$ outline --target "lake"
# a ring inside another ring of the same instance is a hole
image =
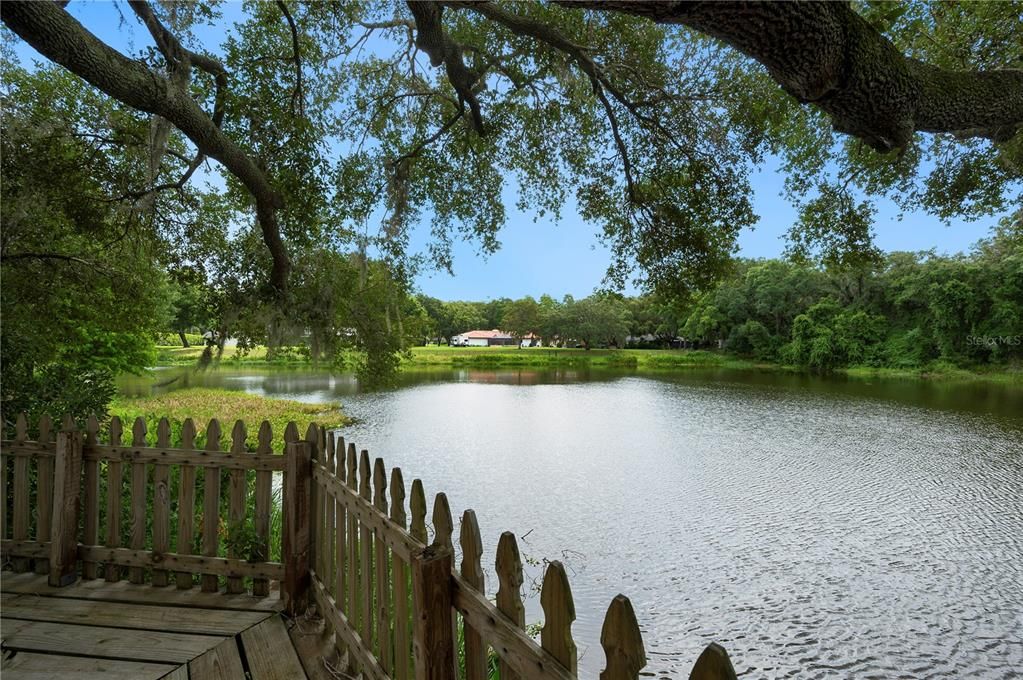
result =
[[[630,596],[642,629],[652,677],[686,677],[701,649],[712,640],[726,646],[740,675],[752,678],[1009,678],[1023,669],[1023,389],[1000,384],[862,380],[754,372],[697,370],[667,375],[586,370],[434,370],[403,374],[399,389],[362,393],[355,377],[317,372],[226,369],[179,379],[172,387],[202,384],[313,402],[336,400],[358,421],[342,435],[424,483],[428,495],[445,490],[457,520],[466,507],[475,508],[483,534],[489,591],[496,589],[492,558],[501,531],[515,531],[527,568],[527,588],[545,559],[560,559],[569,571],[578,617],[574,627],[582,675],[594,677],[604,661],[598,634],[606,607],[619,591]],[[121,383],[126,392],[147,392],[151,382],[135,379]],[[537,594],[530,593],[527,622],[541,618]]]

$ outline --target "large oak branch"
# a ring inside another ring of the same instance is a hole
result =
[[[201,152],[221,162],[252,194],[263,239],[272,256],[271,283],[280,294],[286,291],[290,262],[279,231],[277,211],[283,203],[265,175],[245,152],[217,127],[214,121],[188,94],[161,75],[130,59],[103,43],[56,3],[32,1],[6,0],[0,4],[0,18],[13,31],[47,58],[63,66],[113,98],[136,109],[166,118],[191,140]]]
[[[844,2],[692,2],[672,0],[558,0],[562,6],[624,13],[645,17],[660,23],[684,25],[723,41],[764,65],[773,79],[798,101],[815,104],[831,117],[837,130],[860,138],[882,152],[906,146],[915,131],[956,133],[1005,141],[1023,126],[1023,71],[1010,69],[982,72],[944,70],[907,57]]]

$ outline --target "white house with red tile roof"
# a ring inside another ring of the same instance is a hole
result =
[[[453,346],[483,346],[481,347],[500,345],[504,346],[517,344],[516,339],[511,335],[497,329],[491,330],[472,330],[452,337],[450,344]]]

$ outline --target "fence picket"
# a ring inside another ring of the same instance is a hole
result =
[[[324,491],[321,496],[324,509],[324,543],[317,551],[322,557],[323,572],[321,579],[328,590],[334,597],[336,602],[339,595],[336,588],[337,579],[335,575],[335,531],[336,503],[332,496]],[[336,444],[335,433],[332,431],[327,433],[327,440],[325,454],[325,458],[327,473],[333,478],[336,474],[336,467],[335,452]]]
[[[98,545],[99,515],[99,461],[95,460],[83,460],[84,488],[83,543],[88,546]],[[98,434],[100,426],[97,416],[93,414],[88,417],[86,422],[85,447],[93,447],[98,445]],[[82,579],[97,579],[97,565],[95,561],[82,561]]]
[[[133,550],[140,551],[145,548],[145,543],[147,500],[147,478],[146,464],[142,462],[132,462],[131,467],[131,538],[130,543]],[[136,418],[132,430],[133,437],[132,442],[132,447],[143,447],[147,445],[146,439],[147,429],[145,420],[141,416]],[[145,571],[143,567],[129,567],[129,581],[134,584],[140,584],[144,583]]]
[[[291,543],[291,536],[287,529],[291,522],[290,514],[294,511],[284,499],[284,495],[289,485],[286,472],[283,479],[282,496],[282,558],[287,562],[287,556],[291,554],[294,549]],[[300,441],[300,435],[295,421],[289,421],[285,428],[283,436],[283,454],[287,459],[288,453],[288,444]]]
[[[24,541],[29,539],[30,517],[30,499],[29,458],[25,456],[14,456],[12,493],[13,499],[12,528],[12,536],[14,541]],[[28,439],[27,417],[25,413],[20,413],[16,419],[15,430],[15,442],[24,444]],[[30,559],[23,557],[14,557],[12,561],[12,569],[17,573],[29,571]]]
[[[121,526],[123,479],[123,470],[121,461],[117,460],[108,461],[107,468],[106,539],[105,544],[107,548],[121,548]],[[109,441],[111,446],[120,446],[123,433],[121,419],[117,416],[112,416],[109,428]],[[119,580],[121,570],[119,566],[113,563],[107,563],[104,568],[106,581],[115,582]]]
[[[607,611],[602,628],[600,639],[606,658],[606,668],[600,675],[600,680],[638,680],[640,671],[646,664],[645,650],[639,628],[631,602],[626,596],[620,594],[613,599]]]
[[[361,613],[360,600],[362,591],[358,547],[359,533],[359,524],[355,513],[348,513],[348,563],[349,567],[348,582],[348,607],[347,614],[354,631],[361,631]],[[347,483],[350,490],[357,493],[358,484],[356,447],[353,443],[349,443],[347,453]]]
[[[8,520],[8,493],[7,489],[8,485],[8,456],[5,449],[0,449],[0,540],[6,540],[8,537],[7,532]],[[6,441],[7,437],[6,429],[3,418],[0,416],[0,440]]]
[[[549,652],[572,674],[577,674],[577,649],[572,637],[571,626],[576,618],[573,598],[565,569],[560,561],[552,561],[548,565],[543,582],[540,599],[544,614],[544,625],[541,631],[541,647]]]
[[[394,675],[397,680],[408,680],[410,673],[410,663],[412,656],[409,632],[410,621],[408,565],[398,554],[392,552],[392,578],[394,590]],[[390,493],[391,499],[390,520],[404,532],[406,529],[406,515],[404,507],[405,491],[401,469],[396,467],[392,469],[390,481]]]
[[[514,534],[510,532],[503,532],[500,538],[497,551],[495,567],[499,582],[499,588],[496,595],[496,607],[519,628],[525,629],[525,611],[521,594],[521,587],[523,582],[522,563]],[[520,676],[502,659],[498,665],[501,680],[519,680]]]
[[[365,523],[360,523],[359,553],[360,553],[362,624],[361,635],[368,649],[373,650],[373,635],[374,631],[373,620],[373,550],[372,529]],[[371,503],[371,472],[368,451],[363,449],[360,454],[359,465],[360,470],[359,489],[359,494],[367,503]]]
[[[324,516],[322,498],[324,494],[322,490],[320,481],[313,479],[311,483],[310,495],[311,543],[310,568],[322,574],[320,548],[323,544],[323,524]],[[324,466],[323,448],[320,444],[320,438],[321,430],[316,423],[310,422],[307,428],[305,440],[309,445],[314,466]]]
[[[181,465],[179,475],[178,522],[178,529],[177,552],[183,555],[191,555],[194,551],[193,543],[195,519],[195,492],[196,470],[195,466],[189,465]],[[181,449],[190,450],[194,449],[196,429],[192,418],[186,418],[183,423],[181,433]],[[177,589],[190,589],[193,585],[193,575],[188,572],[177,572],[175,578]]]
[[[219,467],[205,467],[204,472],[203,521],[202,554],[208,557],[217,557],[219,541],[219,528],[220,494],[221,484]],[[220,451],[221,428],[218,419],[210,419],[207,429],[207,440],[205,448],[206,452],[216,452]],[[217,573],[203,573],[201,579],[201,591],[206,592],[217,592],[219,588]]]
[[[453,544],[452,540],[453,532],[453,521],[448,500],[445,493],[441,492],[436,494],[433,509],[432,520],[434,528],[434,542],[453,550]]]
[[[152,550],[154,559],[159,559],[170,550],[170,471],[168,466],[160,463],[154,465],[153,478],[153,491]],[[159,420],[157,428],[157,447],[162,449],[171,448],[171,430],[168,418],[164,417]],[[169,575],[168,571],[161,569],[154,569],[152,575],[152,586],[163,587],[168,584]]]
[[[36,458],[36,526],[35,533],[37,542],[47,542],[51,540],[52,512],[54,485],[54,459],[47,457]],[[53,439],[53,423],[50,414],[43,414],[40,418],[38,425],[38,435],[37,440],[40,444],[49,445]],[[35,574],[49,574],[49,559],[38,556],[35,560]]]
[[[268,470],[260,470],[256,472],[255,489],[255,506],[254,527],[257,540],[252,559],[256,561],[265,561],[270,559],[270,510],[272,499],[272,472]],[[272,427],[268,421],[264,420],[260,426],[257,437],[256,454],[267,455],[272,454]],[[252,584],[253,595],[264,597],[269,594],[269,580],[264,578],[254,578]]]
[[[229,509],[228,513],[229,549],[228,558],[247,559],[249,555],[243,554],[240,550],[246,531],[246,498],[247,486],[246,471],[242,469],[232,469],[229,474]],[[231,453],[237,455],[247,454],[247,430],[244,422],[238,419],[232,430],[232,438]],[[227,592],[231,594],[245,593],[244,580],[241,576],[229,576],[227,580]]]
[[[485,595],[484,577],[481,562],[483,550],[481,536],[475,512],[469,508],[463,512],[460,530],[460,543],[462,554],[460,573],[463,579],[476,590]],[[487,680],[487,648],[482,639],[480,632],[472,628],[467,621],[464,620],[465,680]]]
[[[346,607],[347,589],[347,520],[345,506],[339,499],[335,504],[335,581],[336,601],[340,611],[347,611]],[[339,437],[335,443],[335,476],[342,485],[346,485],[347,481],[345,453],[345,441],[343,437]]]
[[[388,550],[384,537],[380,535],[375,538],[376,612],[377,619],[378,659],[383,670],[389,675],[393,666],[391,659],[393,651],[390,638],[390,585]],[[374,463],[373,477],[374,495],[374,507],[384,515],[388,514],[388,504],[386,496],[387,477],[383,459],[378,457]]]
[[[711,643],[703,651],[692,669],[689,680],[737,680],[736,672],[726,651],[723,647],[715,643]]]
[[[423,485],[421,479],[415,479],[412,484],[410,501],[411,521],[410,533],[417,540],[425,545],[428,541],[428,537],[425,520],[427,509],[426,499]]]

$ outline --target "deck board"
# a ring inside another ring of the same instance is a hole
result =
[[[245,677],[241,659],[235,638],[229,638],[189,663],[189,671],[191,680],[233,680]]]
[[[49,597],[43,602],[32,596],[22,596],[15,600],[3,602],[3,618],[126,628],[168,632],[215,635],[232,635],[265,619],[266,613],[147,605]]]
[[[64,654],[115,659],[170,663],[184,663],[198,656],[218,643],[222,639],[213,636],[113,628],[96,626],[4,619],[3,647],[9,650]],[[7,631],[9,625],[15,630]]]
[[[2,672],[4,680],[49,680],[57,676],[67,679],[80,680],[155,680],[165,677],[177,667],[173,665],[101,659],[76,656],[62,656],[24,652],[18,652],[10,658],[2,660]]]
[[[306,674],[292,644],[282,619],[278,616],[274,616],[242,632],[240,636],[247,660],[252,680],[261,680],[306,679]]]

